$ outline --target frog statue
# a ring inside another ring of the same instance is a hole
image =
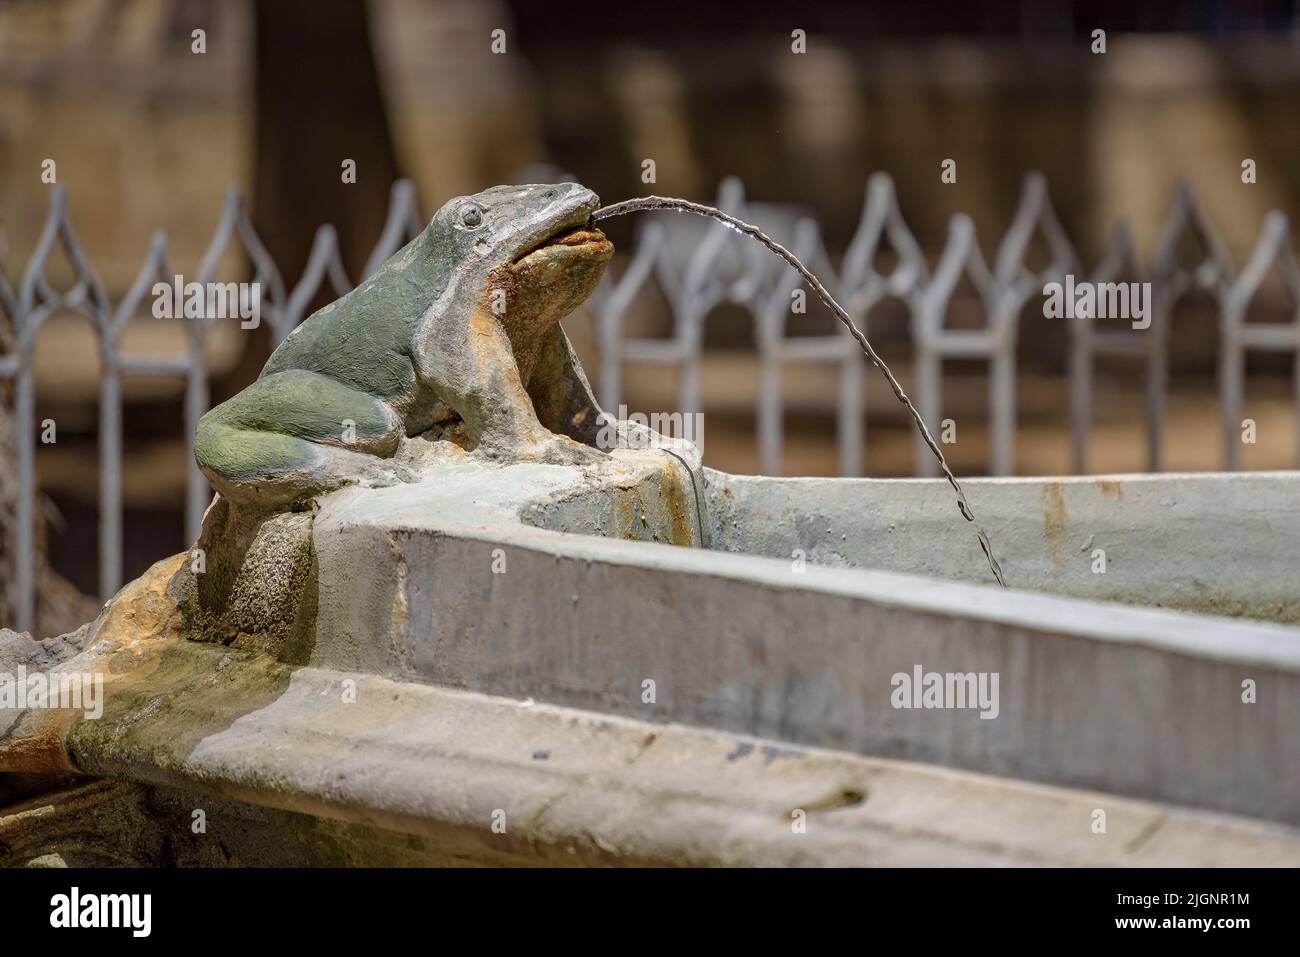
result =
[[[311,315],[276,348],[255,383],[201,417],[194,448],[199,468],[224,499],[242,512],[288,510],[324,492],[349,484],[390,484],[414,477],[392,459],[404,437],[422,435],[450,440],[465,450],[494,460],[584,464],[603,457],[593,446],[601,413],[560,322],[593,291],[614,251],[611,242],[588,222],[600,201],[592,191],[574,183],[499,187],[448,201],[417,236],[356,289]]]

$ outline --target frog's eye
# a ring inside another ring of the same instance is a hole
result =
[[[480,208],[476,205],[470,205],[465,208],[461,214],[462,223],[467,227],[472,228],[479,226],[482,222],[482,213]]]

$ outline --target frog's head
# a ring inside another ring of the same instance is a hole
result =
[[[434,217],[444,255],[449,246],[460,283],[467,281],[480,296],[486,289],[506,287],[515,314],[543,311],[553,316],[562,302],[572,309],[593,290],[613,252],[613,247],[600,230],[588,226],[590,215],[600,206],[599,196],[577,183],[498,186],[449,201]]]
[[[522,383],[527,387],[552,329],[594,291],[614,250],[602,232],[589,225],[592,213],[600,206],[597,195],[577,183],[549,185],[500,186],[449,201],[435,215],[423,234],[390,262],[413,278],[421,296],[432,294],[441,314],[498,321],[506,332]]]

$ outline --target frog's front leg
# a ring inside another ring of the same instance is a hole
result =
[[[510,340],[504,328],[487,307],[473,309],[468,325],[469,334],[464,356],[446,355],[447,367],[454,370],[451,404],[460,415],[469,433],[477,439],[479,449],[490,456],[513,461],[539,461],[557,464],[588,464],[601,460],[601,453],[566,436],[555,434],[542,425],[520,375]]]
[[[596,447],[598,438],[602,431],[601,410],[574,350],[561,325],[557,322],[546,334],[527,389],[533,406],[540,421],[551,432],[566,435],[590,447]]]
[[[195,456],[201,470],[218,492],[234,503],[257,508],[279,508],[349,483],[391,484],[412,477],[386,459],[394,453],[405,430],[401,419],[385,401],[318,373],[291,368],[262,377],[241,392],[202,416],[196,432]]]

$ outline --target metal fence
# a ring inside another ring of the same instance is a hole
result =
[[[942,403],[942,360],[979,357],[989,363],[992,474],[1012,474],[1016,414],[1016,349],[1020,314],[1045,285],[1071,274],[1094,283],[1149,279],[1153,291],[1152,325],[1141,331],[1106,332],[1088,315],[1070,318],[1070,411],[1075,469],[1086,472],[1093,364],[1099,354],[1121,352],[1146,357],[1147,468],[1157,472],[1167,380],[1171,309],[1194,289],[1208,293],[1219,312],[1219,373],[1224,468],[1237,467],[1246,350],[1291,351],[1300,364],[1300,312],[1288,323],[1245,322],[1248,307],[1270,270],[1276,268],[1294,304],[1300,302],[1300,276],[1290,246],[1287,217],[1276,210],[1266,216],[1254,250],[1240,273],[1185,186],[1179,189],[1155,256],[1146,271],[1135,261],[1131,233],[1122,226],[1099,264],[1087,274],[1053,210],[1041,174],[1027,176],[1014,219],[989,268],[967,215],[953,216],[943,250],[932,270],[900,212],[890,177],[877,173],[869,179],[860,224],[837,270],[833,265],[816,222],[805,217],[769,226],[736,179],[723,181],[717,205],[742,219],[756,219],[794,250],[861,325],[881,301],[893,297],[905,306],[915,353],[913,397],[926,422],[936,423]],[[845,330],[822,336],[789,336],[792,294],[801,280],[766,251],[715,223],[701,229],[685,245],[661,218],[639,229],[628,264],[617,278],[607,277],[592,299],[600,350],[599,395],[607,409],[619,405],[625,362],[673,366],[678,375],[678,412],[701,412],[700,381],[706,318],[720,303],[739,305],[753,318],[761,373],[756,413],[761,471],[780,473],[784,417],[783,367],[789,363],[823,363],[837,370],[836,415],[841,474],[859,475],[865,441],[864,358]],[[193,463],[193,430],[209,403],[205,343],[212,318],[186,318],[186,350],[167,359],[131,357],[121,348],[124,331],[157,281],[171,282],[165,235],[156,233],[135,282],[114,308],[74,234],[64,191],[55,186],[42,233],[14,294],[0,265],[0,308],[12,328],[13,349],[0,357],[0,379],[14,380],[18,490],[13,576],[19,629],[33,623],[36,417],[32,360],[37,332],[49,315],[67,310],[85,316],[96,332],[101,360],[99,423],[99,586],[102,600],[117,592],[122,577],[122,376],[170,376],[186,381],[184,416],[189,455],[185,519],[186,543],[194,541],[211,491]],[[215,234],[191,281],[211,283],[231,243],[241,246],[262,289],[262,312],[277,344],[298,324],[326,284],[339,296],[351,289],[332,226],[320,226],[301,279],[290,289],[256,235],[240,193],[232,189],[225,198]],[[411,184],[394,183],[385,228],[364,269],[363,279],[424,226]],[[627,337],[622,329],[630,306],[656,282],[669,301],[673,334],[657,339]],[[977,291],[986,321],[978,330],[948,329],[943,325],[952,295],[964,275]],[[54,289],[45,273],[57,248],[63,249],[76,281],[65,291]],[[1038,233],[1045,239],[1051,262],[1037,273],[1025,265],[1031,242]],[[1179,245],[1190,232],[1204,255],[1191,265],[1178,262]],[[883,276],[874,264],[886,241],[898,257],[894,270]],[[916,472],[933,475],[934,462],[917,440]]]
[[[904,305],[915,350],[913,400],[932,428],[942,408],[942,360],[981,358],[989,363],[992,475],[1013,474],[1016,421],[1016,353],[1021,310],[1049,284],[1071,274],[1087,282],[1150,281],[1153,300],[1150,328],[1118,332],[1100,328],[1096,316],[1077,315],[1068,320],[1071,433],[1075,471],[1087,472],[1087,441],[1093,406],[1092,376],[1095,356],[1108,353],[1138,354],[1146,363],[1147,469],[1159,472],[1162,422],[1168,382],[1168,349],[1172,309],[1195,289],[1210,295],[1219,314],[1219,371],[1224,469],[1237,468],[1246,350],[1288,351],[1300,358],[1300,311],[1287,323],[1246,322],[1247,309],[1270,270],[1276,267],[1293,305],[1300,303],[1300,277],[1290,246],[1287,217],[1277,210],[1267,214],[1254,249],[1240,274],[1185,184],[1181,185],[1148,270],[1136,263],[1131,230],[1121,224],[1099,264],[1087,274],[1055,214],[1041,173],[1027,175],[1014,218],[990,268],[983,256],[970,217],[954,215],[933,272],[901,214],[890,177],[878,173],[869,179],[860,223],[838,270],[833,267],[815,221],[805,218],[793,223],[792,251],[811,268],[863,329],[874,307],[891,296]],[[620,395],[622,365],[628,361],[668,364],[679,371],[678,404],[681,411],[698,411],[705,319],[721,303],[737,304],[753,316],[761,371],[757,412],[760,471],[780,474],[784,408],[782,373],[784,364],[816,362],[838,367],[837,426],[841,475],[860,474],[865,428],[862,381],[865,366],[859,347],[842,327],[824,337],[790,336],[791,294],[802,281],[767,251],[718,226],[685,256],[658,222],[641,231],[629,266],[619,280],[600,289],[596,300],[601,358],[600,397],[612,406]],[[655,278],[670,301],[674,323],[669,339],[625,338],[621,322],[634,298]],[[949,303],[964,275],[978,292],[985,323],[979,330],[944,328]],[[723,184],[717,205],[742,219],[750,218],[741,184],[732,178]],[[1051,255],[1049,265],[1034,273],[1025,264],[1034,235],[1041,234]],[[918,436],[915,455],[916,474],[937,475],[937,465]],[[1180,264],[1177,251],[1189,233],[1203,252],[1199,262]],[[886,240],[898,258],[889,275],[879,274],[873,263]],[[1300,369],[1296,373],[1298,422],[1300,418]]]

